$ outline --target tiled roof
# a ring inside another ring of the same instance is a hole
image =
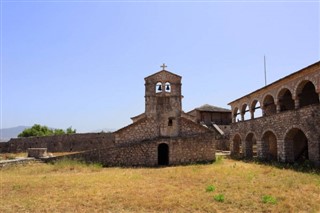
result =
[[[206,104],[200,107],[196,108],[196,110],[201,111],[217,112],[231,112],[231,110],[215,106],[209,105],[210,104]]]

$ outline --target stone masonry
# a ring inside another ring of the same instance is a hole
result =
[[[232,120],[231,129],[230,146],[232,155],[240,155],[244,157],[250,158],[254,155],[261,159],[270,160],[275,160],[283,162],[297,162],[308,160],[320,166],[320,84],[320,61],[307,67],[249,94],[229,103],[232,109]],[[255,112],[260,111],[260,115]]]

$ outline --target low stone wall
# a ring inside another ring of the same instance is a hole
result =
[[[47,148],[28,148],[27,153],[28,153],[28,157],[32,157],[37,158],[47,157],[48,156],[47,152]]]
[[[38,137],[18,138],[12,139],[8,142],[0,143],[0,153],[11,153],[26,152],[28,148],[47,148],[48,152],[71,152],[88,150],[98,148],[110,148],[114,146],[114,138],[113,133],[88,133],[84,134],[71,134],[51,136]]]

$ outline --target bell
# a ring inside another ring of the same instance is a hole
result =
[[[170,91],[170,86],[168,85],[166,85],[166,91]]]
[[[160,84],[158,87],[158,91],[162,91],[162,86]]]

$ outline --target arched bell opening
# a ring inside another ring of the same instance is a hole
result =
[[[155,87],[155,92],[157,93],[161,93],[163,91],[162,84],[161,82],[158,82]]]

